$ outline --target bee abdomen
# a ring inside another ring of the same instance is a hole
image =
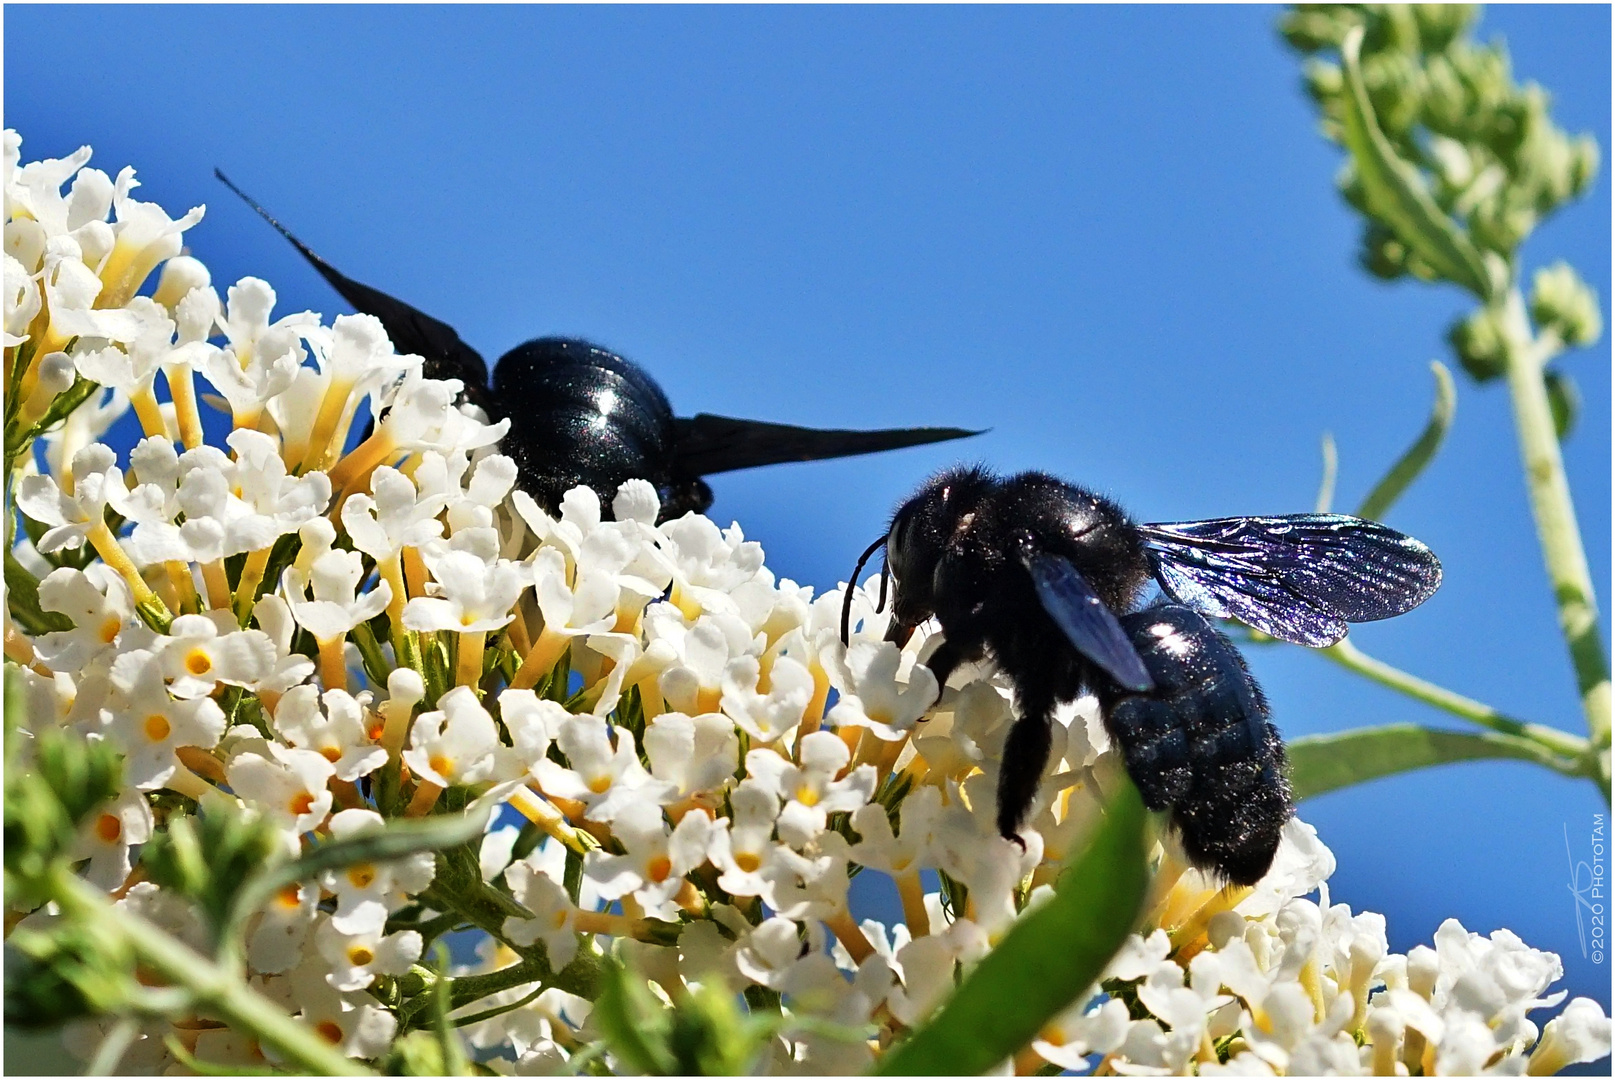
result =
[[[1170,811],[1190,859],[1239,885],[1255,884],[1270,867],[1283,827],[1293,811],[1282,742],[1268,719],[1267,704],[1236,648],[1199,614],[1180,605],[1164,604],[1120,619],[1157,686],[1148,694],[1127,695],[1113,687],[1101,694],[1109,731],[1121,747],[1130,774],[1150,808]]]
[[[505,451],[516,461],[524,488],[553,514],[566,490],[582,484],[592,488],[607,504],[623,481],[644,478],[659,487],[667,485],[675,435],[671,408],[659,387],[633,362],[583,340],[540,337],[509,351],[495,367],[493,392],[496,406],[504,415],[519,417],[524,438],[506,441]]]

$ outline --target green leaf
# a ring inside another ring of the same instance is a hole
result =
[[[1570,374],[1557,370],[1548,370],[1544,375],[1545,386],[1557,438],[1562,441],[1570,434],[1580,413],[1582,400],[1578,386]]]
[[[1451,762],[1486,759],[1513,759],[1534,761],[1561,772],[1575,772],[1575,765],[1532,739],[1498,733],[1473,733],[1439,730],[1412,724],[1396,724],[1300,738],[1287,745],[1293,789],[1298,800],[1383,777]]]
[[[1047,1022],[1096,984],[1104,968],[1137,922],[1149,878],[1144,856],[1145,811],[1136,789],[1127,783],[1107,805],[1106,817],[1085,852],[1063,873],[1054,898],[1018,921],[998,947],[986,956],[929,1023],[884,1058],[878,1071],[885,1075],[973,1075],[985,1072],[1026,1046]]]
[[[1362,75],[1359,58],[1363,32],[1360,27],[1350,30],[1341,46],[1346,85],[1341,100],[1344,141],[1353,158],[1365,205],[1371,214],[1394,232],[1395,236],[1440,276],[1467,289],[1483,300],[1490,300],[1496,290],[1485,262],[1472,242],[1438,206],[1415,167],[1400,159],[1378,126]]]
[[[38,595],[39,581],[7,550],[4,556],[4,574],[9,612],[23,630],[34,635],[73,629],[73,623],[63,614],[56,612],[46,612],[41,609]]]
[[[667,1013],[645,985],[643,977],[632,974],[622,964],[610,964],[607,969],[603,988],[589,1019],[596,1024],[615,1054],[637,1073],[655,1075],[672,1075],[677,1072],[677,1062],[668,1043],[671,1026]]]
[[[1436,381],[1436,395],[1427,424],[1415,441],[1391,467],[1384,477],[1378,482],[1355,512],[1357,516],[1373,520],[1381,520],[1391,507],[1434,458],[1452,425],[1456,408],[1456,398],[1454,382],[1448,369],[1438,361],[1431,361],[1431,369]]]

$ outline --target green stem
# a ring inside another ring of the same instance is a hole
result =
[[[1561,346],[1556,336],[1546,333],[1541,340],[1533,336],[1521,293],[1515,287],[1503,298],[1501,311],[1507,371],[1527,485],[1546,567],[1557,603],[1560,624],[1573,664],[1591,741],[1595,749],[1609,748],[1611,735],[1611,686],[1609,666],[1597,621],[1596,600],[1566,477],[1543,375],[1544,364]],[[1607,799],[1609,795],[1609,770],[1606,754],[1598,771]]]
[[[1529,739],[1561,755],[1577,759],[1585,758],[1589,748],[1586,740],[1547,726],[1518,720],[1491,707],[1396,668],[1362,652],[1347,639],[1318,653],[1343,667],[1382,685],[1493,731]]]
[[[50,893],[66,916],[89,920],[119,935],[139,961],[171,983],[188,991],[195,1003],[239,1031],[256,1038],[261,1046],[278,1054],[299,1071],[317,1075],[373,1075],[363,1064],[344,1056],[308,1027],[287,1014],[281,1006],[253,990],[249,985],[135,913],[108,903],[104,895],[70,872],[59,868],[49,879]]]

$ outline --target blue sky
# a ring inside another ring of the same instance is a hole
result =
[[[339,268],[447,320],[490,359],[541,332],[587,335],[639,361],[662,382],[676,408],[829,426],[948,424],[993,429],[973,442],[718,477],[713,515],[763,541],[775,573],[823,588],[843,578],[897,503],[931,471],[965,457],[1008,470],[1040,467],[1111,494],[1144,521],[1310,510],[1324,430],[1340,443],[1340,504],[1353,505],[1423,424],[1446,326],[1468,307],[1456,289],[1371,281],[1353,263],[1359,225],[1331,186],[1341,155],[1321,139],[1271,8],[9,7],[5,13],[5,124],[21,131],[29,160],[93,144],[100,168],[138,167],[144,192],[175,212],[205,201],[209,216],[188,238],[222,285],[250,272],[273,282],[284,310],[346,310],[282,241],[211,179],[217,164]],[[1447,915],[1486,933],[1503,925],[1565,958],[1568,988],[1610,1004],[1608,971],[1582,958],[1569,894],[1565,834],[1580,859],[1601,800],[1591,788],[1522,764],[1480,764],[1397,777],[1302,805],[1340,859],[1331,897],[1387,915],[1394,949],[1425,942]],[[1583,724],[1528,511],[1505,389],[1461,382],[1457,425],[1441,457],[1389,516],[1444,558],[1445,586],[1417,613],[1352,633],[1365,651],[1518,716],[1580,732]],[[1550,88],[1560,124],[1610,147],[1610,14],[1606,7],[1492,8],[1481,36],[1506,35],[1518,73]],[[1460,723],[1354,678],[1299,649],[1269,648],[1250,657],[1288,737],[1393,721]],[[1599,595],[1610,600],[1610,351],[1606,341],[1565,359],[1586,407],[1564,451]],[[1566,257],[1598,291],[1610,319],[1610,189],[1606,170],[1589,196],[1542,227],[1526,248],[1528,268]]]

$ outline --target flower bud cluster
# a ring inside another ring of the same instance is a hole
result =
[[[1351,29],[1363,26],[1362,74],[1378,124],[1399,157],[1421,169],[1441,210],[1462,222],[1474,244],[1507,260],[1546,215],[1587,190],[1597,172],[1600,153],[1592,136],[1569,136],[1549,117],[1549,95],[1534,83],[1516,84],[1502,44],[1480,45],[1467,36],[1477,12],[1470,6],[1368,4],[1360,5],[1302,5],[1285,16],[1280,29],[1291,45],[1309,56],[1306,86],[1323,111],[1327,133],[1342,142],[1342,97],[1348,92],[1340,66],[1317,55],[1338,50]],[[1391,279],[1409,273],[1428,280],[1436,274],[1386,228],[1370,225],[1364,237],[1363,264],[1377,275]],[[1349,172],[1342,182],[1347,199],[1364,209],[1359,177]]]
[[[379,1064],[408,1030],[427,1026],[431,946],[454,929],[480,938],[477,961],[450,973],[459,987],[486,987],[474,1000],[455,999],[467,1051],[520,1074],[566,1070],[600,1036],[586,979],[570,979],[609,950],[667,1001],[770,1001],[798,1020],[767,1040],[756,1068],[811,1073],[859,1072],[932,1013],[1081,849],[1122,776],[1093,700],[1063,709],[1023,847],[998,837],[992,818],[998,762],[1012,716],[1010,686],[987,667],[966,667],[940,688],[924,662],[936,639],[919,633],[903,649],[882,640],[889,617],[856,585],[821,594],[775,575],[737,523],[725,528],[698,514],[661,522],[658,492],[630,480],[608,498],[576,488],[552,516],[517,488],[513,461],[496,451],[505,428],[456,403],[459,384],[425,377],[368,316],[273,318],[274,292],[265,282],[244,278],[221,299],[178,240],[203,211],[175,220],[73,157],[20,165],[19,138],[6,133],[6,379],[39,418],[82,380],[94,385],[14,464],[17,567],[37,581],[37,606],[12,587],[5,655],[22,668],[33,737],[50,731],[113,747],[124,759],[119,790],[84,819],[75,853],[84,878],[176,938],[204,948],[194,908],[140,860],[194,816],[246,811],[288,855],[471,806],[500,808],[467,859],[428,852],[341,867],[287,886],[266,901],[245,926],[243,969],[251,984],[345,1054]],[[1098,1054],[1116,1072],[1503,1072],[1588,1060],[1607,1050],[1608,1019],[1579,999],[1540,1032],[1527,1013],[1559,1003],[1553,955],[1530,949],[1503,930],[1485,939],[1449,922],[1433,945],[1395,956],[1386,946],[1384,918],[1329,903],[1332,856],[1308,825],[1293,822],[1271,873],[1253,889],[1223,889],[1184,864],[1171,836],[1162,836],[1144,934],[1133,936],[1092,994],[1058,1017],[1014,1064],[1082,1069]],[[213,1067],[260,1067],[274,1052],[203,1013],[141,1019],[123,1068],[159,1072],[176,1067],[175,1041]],[[860,918],[848,890],[858,871],[890,878],[901,921]],[[200,373],[233,422],[222,447],[203,442],[194,379]],[[122,455],[98,439],[132,404],[145,438]],[[351,422],[367,399],[374,434],[350,447]],[[8,911],[8,924],[50,925],[50,909]],[[852,588],[849,645],[838,637],[844,590]]]

